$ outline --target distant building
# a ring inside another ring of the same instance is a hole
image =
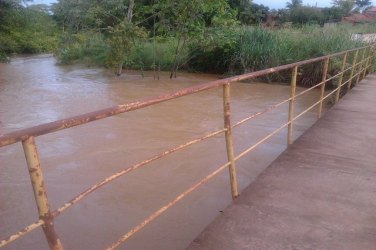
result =
[[[374,6],[372,7],[367,10],[366,9],[366,13],[367,15],[376,17],[376,7]]]
[[[370,23],[376,23],[376,7],[371,7],[363,13],[362,14],[358,13],[355,13],[348,16],[344,16],[342,19],[342,22],[347,23],[355,24]]]

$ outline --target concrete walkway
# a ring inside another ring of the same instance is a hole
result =
[[[206,249],[220,250],[245,249],[344,249],[365,250],[376,249],[376,75],[369,75],[321,119],[278,158],[249,186],[242,192],[240,197],[209,225],[188,248],[189,250]]]

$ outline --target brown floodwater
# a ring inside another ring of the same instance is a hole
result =
[[[120,170],[151,156],[221,128],[223,124],[222,89],[216,89],[170,101],[133,112],[120,115],[36,138],[48,195],[52,209],[56,209],[88,187]],[[161,73],[161,80],[153,80],[153,72],[146,72],[143,78],[138,71],[128,71],[119,78],[104,70],[79,66],[58,66],[51,55],[13,57],[11,64],[0,64],[0,134],[6,133],[119,104],[123,104],[217,79],[217,75],[179,73],[177,78],[170,80],[167,73]],[[55,221],[55,227],[65,249],[104,249],[149,215],[215,169],[226,162],[225,142],[222,134],[216,137],[166,157],[120,178],[92,194],[59,216]],[[119,249],[184,249],[231,201],[228,173],[224,172],[195,191],[123,244]],[[37,212],[21,143],[0,148],[0,240],[37,220]],[[234,122],[287,98],[289,94],[289,86],[256,83],[237,83],[232,85],[231,94],[232,121]],[[285,130],[237,162],[238,179],[240,191],[251,183],[286,147],[286,132]],[[234,130],[235,153],[239,153],[287,121],[287,104]],[[8,245],[5,249],[48,249],[41,229],[37,229],[26,236]],[[294,124],[294,138],[315,122],[315,111],[304,116]],[[313,104],[318,97],[318,89],[296,100],[296,113]]]

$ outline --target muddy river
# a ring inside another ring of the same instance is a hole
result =
[[[162,103],[134,112],[120,115],[36,138],[49,199],[52,209],[56,209],[88,187],[118,171],[153,155],[221,128],[223,124],[222,89],[216,89]],[[118,104],[123,104],[217,79],[216,75],[179,73],[176,79],[170,80],[167,73],[161,73],[161,80],[153,80],[153,72],[148,72],[142,77],[140,72],[130,71],[118,78],[105,70],[80,66],[58,66],[51,54],[27,57],[15,57],[10,64],[0,64],[0,134],[104,108]],[[195,145],[131,173],[102,188],[65,212],[55,220],[55,227],[65,249],[104,249],[149,215],[215,169],[226,162],[225,135],[221,135]],[[224,172],[191,194],[123,244],[119,249],[158,249],[169,250],[184,249],[231,201],[228,173]],[[0,240],[37,220],[37,212],[21,143],[0,148]],[[289,97],[289,87],[280,85],[270,85],[258,83],[235,83],[231,89],[232,121],[236,121]],[[240,190],[249,185],[286,147],[286,131],[283,131],[236,163]],[[287,121],[287,105],[237,128],[234,132],[235,153],[239,153]],[[41,229],[37,229],[26,236],[8,245],[5,249],[48,249]],[[315,113],[304,115],[294,126],[294,138],[315,122]],[[302,98],[297,98],[296,113],[313,104],[318,96],[318,89]]]

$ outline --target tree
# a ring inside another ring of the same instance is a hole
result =
[[[12,0],[0,0],[0,57],[4,58],[7,53],[33,53],[47,51],[51,51],[56,45],[56,28],[53,20],[43,6],[34,6],[26,7],[22,5],[22,1]]]
[[[143,29],[132,23],[127,20],[123,20],[122,22],[113,27],[109,27],[107,34],[107,42],[110,48],[107,58],[107,64],[111,67],[116,68],[115,73],[119,76],[121,75],[124,61],[126,60],[134,45],[136,40],[146,37],[146,33]]]
[[[116,67],[117,69],[115,73],[119,76],[121,75],[124,62],[131,51],[134,45],[136,40],[146,37],[146,33],[143,28],[139,27],[132,22],[134,5],[134,0],[129,0],[127,11],[127,14],[122,21],[113,27],[108,27],[108,36],[107,40],[110,47],[110,51],[108,57],[109,64]]]
[[[291,10],[302,6],[302,0],[291,0],[291,2],[287,2],[286,5],[287,8]]]
[[[235,23],[234,18],[234,13],[228,4],[226,0],[209,0],[205,1],[199,0],[160,0],[156,5],[156,9],[160,10],[158,16],[159,21],[158,25],[159,29],[165,31],[166,33],[173,34],[177,40],[175,48],[174,57],[170,77],[171,78],[175,75],[182,62],[179,57],[187,46],[190,43],[205,36],[205,31],[208,26],[223,25],[230,25]]]
[[[106,52],[106,64],[115,69],[115,73],[119,76],[122,72],[122,68],[124,63],[127,59],[132,49],[138,40],[145,38],[147,34],[144,28],[131,21],[135,15],[134,10],[136,4],[134,0],[108,0],[104,1],[100,0],[59,0],[59,2],[53,6],[53,12],[58,23],[63,27],[63,31],[75,34],[91,34],[89,33],[99,34],[104,37],[103,42],[107,45],[108,49]],[[82,39],[83,48],[88,39]],[[139,4],[143,4],[143,1],[139,1]]]
[[[325,22],[330,21],[340,21],[342,17],[342,10],[337,7],[330,7],[326,8],[323,8],[322,11],[324,18]]]
[[[333,0],[332,3],[335,7],[337,7],[341,10],[342,14],[342,15],[346,15],[350,14],[353,9],[354,9],[355,5],[355,0]]]
[[[318,24],[322,25],[324,22],[324,16],[321,10],[314,7],[303,6],[292,9],[290,12],[290,21],[294,24],[298,25],[309,24]]]
[[[360,12],[364,12],[366,9],[372,5],[372,1],[368,0],[356,0],[355,3]]]

